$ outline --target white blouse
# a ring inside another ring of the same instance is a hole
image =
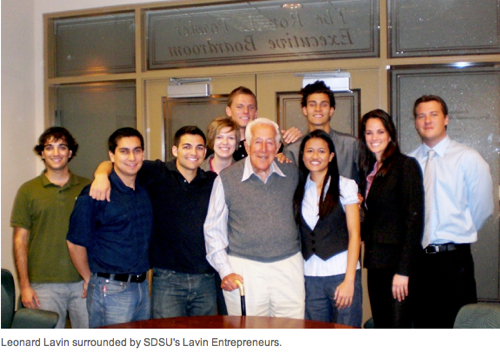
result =
[[[347,250],[326,260],[324,260],[314,254],[306,261],[304,261],[304,275],[309,276],[329,276],[345,274],[347,269]],[[302,214],[304,219],[310,228],[314,229],[319,219],[319,195],[317,195],[317,190],[316,183],[310,179],[310,174],[306,182],[304,195],[302,203]],[[340,176],[339,180],[340,200],[341,205],[345,210],[345,205],[358,203],[358,186],[354,180]],[[328,189],[330,181],[329,179],[324,190],[325,194]],[[358,260],[357,269],[360,269],[360,264]]]

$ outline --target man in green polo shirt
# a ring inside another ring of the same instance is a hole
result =
[[[11,225],[14,229],[14,254],[19,280],[22,304],[28,308],[55,311],[60,315],[56,328],[64,328],[68,311],[72,328],[85,328],[89,325],[85,299],[81,298],[83,283],[82,279],[73,265],[66,244],[66,236],[69,225],[69,221],[75,202],[83,187],[91,182],[87,179],[73,174],[69,171],[68,163],[76,154],[78,145],[70,133],[63,127],[51,127],[40,136],[39,143],[34,149],[44,162],[46,168],[41,175],[23,184],[16,195],[11,217]]]

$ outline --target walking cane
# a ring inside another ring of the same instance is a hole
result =
[[[235,283],[238,285],[240,293],[241,301],[241,308],[242,316],[246,316],[246,311],[245,296],[243,284],[238,280],[235,280]]]

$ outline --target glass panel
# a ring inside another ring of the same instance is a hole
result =
[[[390,53],[391,57],[410,57],[419,56],[480,54],[493,53],[500,53],[500,0],[459,0],[446,1],[424,0],[389,0],[388,4],[389,14],[389,25]]]
[[[126,14],[110,15],[95,17],[75,18],[58,20],[54,21],[54,32],[56,47],[55,61],[57,77],[90,74],[135,72],[135,30],[134,13]]]
[[[415,130],[413,115],[413,105],[416,99],[425,94],[435,94],[441,96],[448,105],[450,118],[447,131],[451,138],[477,150],[489,164],[492,175],[494,185],[499,185],[500,167],[499,159],[500,127],[500,68],[482,68],[454,69],[438,67],[434,68],[397,69],[391,70],[392,94],[391,98],[393,115],[397,123],[402,152],[410,152],[420,145],[421,141]],[[499,300],[499,231],[498,202],[496,202],[494,216],[490,218],[480,231],[478,237],[478,241],[473,246],[478,297],[482,299]],[[494,200],[499,200],[498,187],[494,193]]]
[[[225,116],[225,109],[227,102],[227,95],[212,95],[211,97],[205,98],[188,98],[170,99],[165,97],[163,100],[164,108],[165,130],[165,160],[171,160],[174,158],[171,152],[175,132],[180,128],[187,125],[196,125],[205,133],[210,122],[217,117],[221,116]]]
[[[360,98],[360,90],[352,90],[352,92],[337,92],[333,95],[335,96],[336,108],[330,124],[334,130],[350,134],[356,136],[358,129],[358,124],[360,117],[360,108],[359,104]],[[302,112],[301,102],[302,94],[294,92],[287,92],[285,93],[277,93],[278,101],[278,123],[282,129],[287,129],[291,127],[296,127],[305,135],[308,131],[308,123]]]
[[[136,95],[134,83],[118,83],[116,84],[94,84],[71,86],[61,86],[57,88],[58,124],[68,129],[79,143],[79,149],[77,155],[70,163],[70,169],[75,173],[92,179],[93,173],[98,164],[105,160],[109,160],[107,144],[108,138],[117,128],[129,126],[136,128]]]
[[[297,4],[290,4],[286,1],[278,1],[259,1],[220,5],[188,7],[162,10],[151,10],[146,13],[148,52],[148,69],[154,69],[196,66],[238,64],[252,62],[270,62],[311,59],[322,59],[346,57],[377,57],[379,52],[379,0],[338,0],[328,1],[304,0]]]

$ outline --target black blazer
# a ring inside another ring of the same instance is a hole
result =
[[[375,178],[366,199],[366,206],[363,202],[365,217],[362,227],[362,238],[365,242],[365,248],[364,267],[369,268],[395,268],[395,273],[408,276],[412,273],[417,252],[421,247],[421,241],[424,224],[424,195],[423,178],[420,166],[414,158],[400,154],[396,156],[385,176]]]

